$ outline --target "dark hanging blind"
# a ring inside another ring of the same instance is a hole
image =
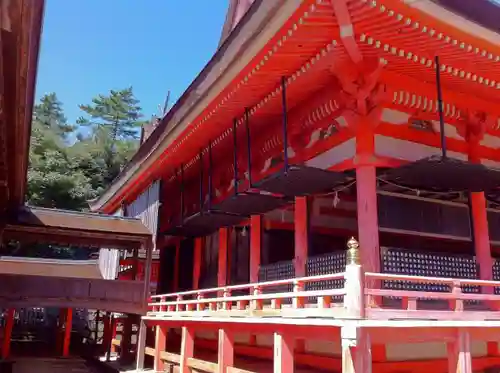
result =
[[[194,239],[186,239],[181,242],[180,248],[179,259],[179,291],[185,291],[192,290],[193,280],[193,274],[194,252]]]
[[[383,195],[378,195],[379,226],[383,228],[397,229],[418,232],[448,235],[465,238],[470,237],[469,215],[467,206],[458,206],[422,200]]]

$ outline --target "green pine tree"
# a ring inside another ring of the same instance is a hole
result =
[[[80,109],[86,113],[87,117],[82,117],[76,122],[80,125],[91,127],[92,131],[90,136],[86,138],[80,137],[80,142],[90,149],[89,152],[94,154],[93,158],[102,160],[100,179],[95,186],[100,191],[106,188],[118,175],[123,166],[137,149],[137,140],[139,136],[141,127],[145,122],[141,120],[142,116],[139,100],[134,97],[132,87],[120,90],[111,90],[109,95],[99,95],[92,99],[92,104],[86,105],[80,105]]]
[[[34,106],[34,116],[38,124],[48,129],[52,129],[54,133],[65,139],[67,135],[75,130],[75,126],[69,125],[63,111],[62,104],[57,97],[56,93],[49,93],[42,96],[39,103]]]
[[[113,144],[118,140],[130,139],[131,138],[137,139],[139,136],[140,128],[144,122],[141,120],[142,116],[139,101],[134,96],[132,87],[120,90],[111,90],[109,95],[99,95],[92,100],[92,104],[86,105],[80,105],[80,109],[86,113],[88,117],[82,117],[76,122],[80,125],[91,126],[95,128],[105,129],[109,133],[110,139]]]

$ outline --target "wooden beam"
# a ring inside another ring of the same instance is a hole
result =
[[[215,363],[206,361],[194,358],[188,358],[187,364],[189,368],[197,372],[217,373],[218,372],[217,367],[219,366]]]

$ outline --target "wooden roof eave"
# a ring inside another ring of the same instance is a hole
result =
[[[85,213],[79,213],[67,211],[37,208],[21,208],[16,217],[5,226],[4,240],[13,239],[23,242],[41,242],[74,245],[83,245],[124,249],[143,248],[149,248],[151,244],[152,234],[138,219],[125,218]]]
[[[3,194],[8,196],[7,207],[13,210],[24,203],[31,128],[32,111],[34,103],[35,87],[44,8],[44,0],[23,1],[19,0],[0,0],[0,28],[2,35],[2,48],[1,52],[4,78],[4,94],[3,98],[5,110],[3,120],[5,135],[3,139],[6,143],[6,164],[8,168],[6,180],[8,184],[8,192]]]
[[[103,211],[110,213],[117,209],[121,201],[142,188],[151,177],[148,173],[148,169],[157,161],[165,151],[212,102],[223,89],[227,87],[240,72],[277,32],[301,4],[302,0],[279,0],[273,2],[257,0],[241,20],[238,25],[219,48],[213,57],[158,126],[153,133],[140,148],[136,154],[114,182],[103,194],[100,198],[90,203],[91,211]],[[128,188],[133,184],[133,190]]]

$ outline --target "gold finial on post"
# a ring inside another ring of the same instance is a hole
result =
[[[358,265],[360,264],[360,260],[359,245],[358,241],[353,237],[351,237],[347,243],[348,250],[347,251],[346,260],[346,264],[349,265],[351,264]]]

